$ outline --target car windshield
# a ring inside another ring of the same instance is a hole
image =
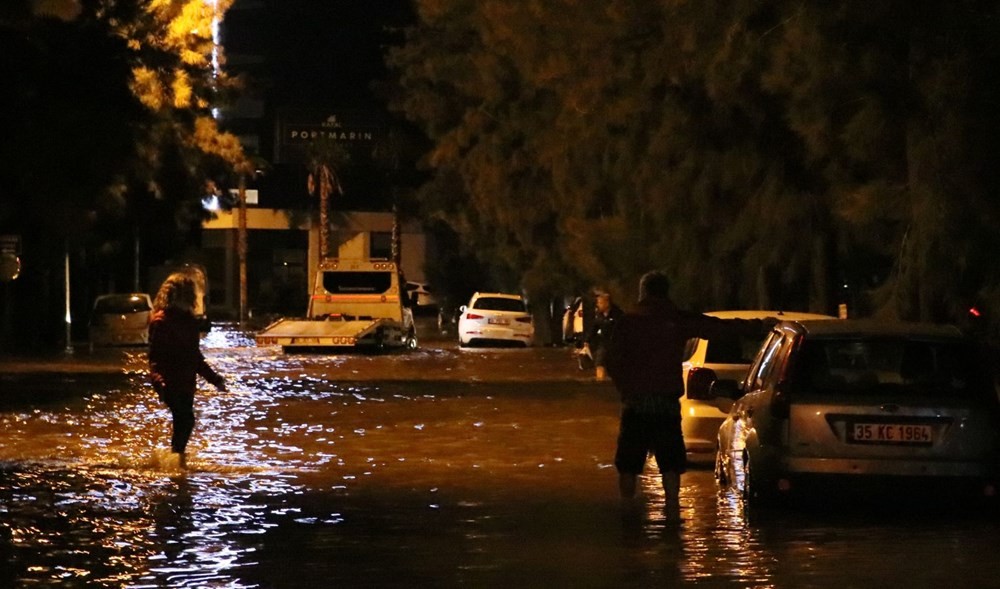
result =
[[[525,308],[524,301],[517,299],[502,297],[481,297],[473,303],[473,308],[479,310],[505,311],[512,312],[524,312]]]
[[[144,297],[123,295],[122,296],[102,297],[95,302],[94,314],[123,314],[150,311],[148,300]]]
[[[906,338],[848,339],[807,339],[803,341],[801,352],[793,370],[796,391],[821,393],[874,392],[904,391],[939,394],[946,396],[964,396],[983,390],[984,374],[973,347],[961,341],[925,341]]]

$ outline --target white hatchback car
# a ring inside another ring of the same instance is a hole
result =
[[[90,347],[123,345],[148,345],[149,340],[148,331],[153,309],[150,296],[145,293],[104,294],[96,298],[91,314],[89,325]]]
[[[525,347],[531,345],[534,335],[534,329],[531,316],[527,309],[525,301],[521,295],[497,293],[480,293],[476,292],[471,298],[468,304],[460,308],[461,314],[458,320],[458,334],[460,346],[477,345],[517,345]]]
[[[735,335],[730,338],[709,340],[694,338],[688,341],[683,366],[683,376],[686,388],[691,371],[703,368],[712,369],[719,379],[741,380],[745,375],[762,343],[763,337],[758,338]],[[719,427],[726,418],[734,401],[728,398],[718,398],[711,401],[690,400],[685,393],[681,400],[682,430],[689,459],[693,461],[714,461],[716,453]],[[761,319],[772,317],[784,320],[837,319],[829,315],[793,312],[757,310],[709,311],[706,315],[726,319]]]

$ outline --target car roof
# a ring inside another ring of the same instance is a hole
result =
[[[146,293],[112,293],[108,294],[100,295],[94,300],[99,300],[120,299],[124,300],[139,299],[150,299],[149,295]]]
[[[491,297],[500,298],[507,298],[512,299],[523,300],[522,296],[518,294],[501,293],[483,292],[478,292],[473,295],[473,298]]]
[[[953,325],[870,319],[846,319],[837,321],[789,321],[778,325],[789,325],[800,330],[807,335],[824,336],[889,336],[912,337],[949,338],[961,338],[963,334],[960,329]]]
[[[824,320],[837,319],[836,317],[822,314],[802,312],[775,310],[724,310],[720,311],[712,311],[703,313],[706,315],[726,319],[763,319],[772,317],[782,320]]]

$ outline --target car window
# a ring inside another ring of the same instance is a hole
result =
[[[748,376],[749,390],[762,388],[766,379],[773,367],[783,340],[782,335],[776,332],[772,332],[760,350]]]
[[[799,391],[820,393],[839,392],[854,394],[891,391],[928,393],[949,396],[960,396],[982,390],[985,376],[974,350],[964,342],[920,341],[903,338],[880,338],[876,339],[814,339],[805,341],[794,368],[794,377]]]
[[[473,303],[473,308],[481,310],[507,311],[512,312],[525,312],[525,307],[524,302],[519,299],[500,297],[481,297]]]
[[[699,338],[689,338],[686,343],[684,349],[682,358],[682,362],[686,362],[690,360],[694,354],[697,349],[698,344],[700,340]]]
[[[138,297],[123,296],[119,297],[104,297],[96,300],[94,312],[100,314],[123,314],[150,311],[148,300],[144,297]]]
[[[751,364],[762,343],[761,338],[732,335],[731,336],[715,337],[708,341],[705,363],[728,364]]]
[[[762,368],[761,376],[762,380],[761,388],[767,388],[776,384],[778,380],[783,374],[783,368],[791,348],[792,336],[782,334],[777,337],[773,343],[773,347],[768,349],[763,360],[764,364]]]

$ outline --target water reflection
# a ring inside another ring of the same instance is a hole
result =
[[[1000,540],[995,522],[941,519],[917,528],[905,518],[808,511],[749,521],[736,495],[718,492],[710,470],[692,470],[684,476],[681,496],[682,524],[664,519],[662,494],[653,464],[641,479],[643,499],[628,509],[618,501],[612,458],[619,410],[614,392],[580,377],[567,350],[461,350],[446,346],[390,356],[287,356],[274,349],[253,347],[239,334],[219,333],[204,340],[210,361],[232,377],[229,391],[199,390],[190,472],[182,474],[168,451],[169,417],[146,384],[142,353],[124,354],[119,376],[59,383],[65,394],[48,403],[20,403],[0,412],[0,586],[174,587],[481,586],[673,586],[682,584],[717,587],[869,586],[848,573],[867,570],[864,580],[886,582],[919,559],[926,567],[904,573],[911,587],[925,586],[958,561],[968,564],[955,577],[968,582],[1000,571],[993,558],[972,558]],[[19,382],[29,396],[38,382]]]

